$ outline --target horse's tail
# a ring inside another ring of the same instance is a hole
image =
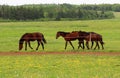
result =
[[[46,38],[45,40],[44,35],[41,36],[43,37],[42,40],[44,43],[47,43]]]

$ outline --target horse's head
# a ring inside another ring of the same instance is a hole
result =
[[[57,40],[58,38],[59,36],[60,38],[61,33],[59,32],[57,32],[56,37]]]
[[[57,38],[61,36],[64,37],[68,34],[70,34],[70,32],[68,32],[58,31],[56,35],[56,39],[59,39]]]
[[[19,50],[22,50],[23,46],[22,44],[19,44]]]
[[[23,46],[23,42],[22,38],[19,42],[19,50],[22,50]]]

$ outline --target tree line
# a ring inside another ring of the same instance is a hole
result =
[[[15,20],[38,20],[36,19],[43,20],[63,20],[61,19],[70,20],[80,20],[97,19],[107,19],[114,18],[113,10],[114,11],[115,11],[119,12],[120,10],[120,5],[118,4],[108,4],[92,5],[79,5],[63,4],[40,4],[38,5],[28,5],[14,6],[4,5],[0,5],[0,18],[4,19]]]

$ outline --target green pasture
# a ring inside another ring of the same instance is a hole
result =
[[[37,56],[31,55],[33,56],[29,55],[31,56],[0,56],[0,78],[119,78],[120,76],[120,61],[119,56],[102,56],[84,55],[86,56],[78,55],[35,55]]]
[[[99,20],[95,20],[77,21],[57,21],[37,22],[0,22],[0,52],[19,52],[18,49],[18,43],[20,38],[24,33],[29,32],[39,32],[43,33],[47,41],[47,44],[45,44],[45,50],[41,50],[41,46],[38,51],[32,50],[28,47],[28,51],[23,50],[20,52],[120,52],[120,21],[119,17],[114,19]],[[85,55],[31,55],[11,56],[7,55],[9,56],[0,56],[0,78],[119,78],[120,76],[120,57],[118,56],[105,56]],[[56,40],[56,32],[59,31],[64,31],[68,32],[75,31],[77,30],[90,31],[96,32],[102,35],[105,43],[104,47],[106,48],[103,50],[90,50],[84,49],[86,50],[78,49],[80,50],[77,49],[78,43],[78,41],[73,41],[73,44],[75,48],[75,50],[74,51],[70,45],[68,45],[67,50],[64,50],[65,40],[61,37]],[[31,42],[31,44],[34,48],[35,49],[37,45],[36,42]],[[119,16],[119,13],[115,13],[115,15]]]
[[[3,52],[18,52],[18,43],[20,38],[24,33],[29,32],[40,32],[44,34],[46,41],[47,39],[47,44],[45,44],[45,50],[43,51],[41,47],[39,48],[38,52],[53,52],[58,51],[56,52],[71,51],[80,52],[82,51],[87,52],[92,51],[99,52],[97,51],[108,52],[119,52],[120,50],[120,45],[119,47],[120,41],[120,20],[118,19],[112,19],[108,20],[96,20],[78,21],[56,21],[38,22],[0,22],[0,51]],[[86,50],[79,49],[79,50],[77,49],[78,43],[78,41],[73,41],[73,44],[75,48],[75,50],[73,50],[71,46],[68,44],[67,50],[64,50],[65,42],[63,38],[61,37],[57,39],[56,38],[56,32],[59,31],[71,32],[72,31],[79,31],[79,30],[91,32],[91,31],[94,32],[101,34],[103,36],[103,40],[105,43],[104,47],[106,48],[103,50],[90,50],[84,49]],[[31,42],[31,44],[34,48],[34,50],[32,50],[29,48],[28,47],[28,52],[35,51],[36,45],[37,47],[37,42]],[[22,52],[25,51],[23,48]]]

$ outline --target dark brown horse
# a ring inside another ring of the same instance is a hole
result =
[[[84,37],[81,36],[83,35],[78,32],[80,31],[73,31],[71,32],[78,35],[77,38],[79,42],[77,43],[79,44],[78,49],[81,47],[83,50],[85,48],[84,43]]]
[[[104,43],[102,39],[102,36],[101,35],[94,32],[88,32],[82,31],[78,31],[79,35],[79,36],[81,39],[86,40],[86,45],[89,50],[89,41],[93,42],[92,43],[91,48],[93,47],[94,42],[96,42],[96,45],[94,49],[96,49],[98,47],[99,50],[100,48],[98,43],[99,41],[102,47],[102,49],[104,49],[103,45]],[[76,32],[77,32],[77,31],[76,30]],[[80,44],[79,45],[80,47]]]
[[[23,43],[25,42],[25,50],[27,50],[27,42],[29,46],[32,50],[33,49],[30,44],[30,41],[34,41],[37,40],[38,45],[36,49],[37,51],[41,43],[43,49],[44,49],[44,45],[43,42],[46,43],[46,41],[43,34],[38,32],[34,32],[36,33],[27,33],[23,34],[19,41],[19,49],[20,51],[23,47]]]
[[[102,35],[99,34],[94,32],[89,32],[89,35],[86,37],[86,40],[88,45],[88,41],[91,41],[92,42],[91,48],[93,47],[93,42],[95,42],[96,43],[96,45],[94,49],[96,49],[98,47],[98,49],[100,49],[99,43],[101,44],[103,50],[104,48],[103,44],[105,43],[103,42]],[[98,43],[98,42],[100,42]],[[89,47],[89,46],[88,46]]]
[[[58,33],[57,31],[56,38],[57,40],[58,38],[58,37],[62,36],[66,42],[65,45],[65,50],[66,48],[68,43],[68,41],[74,50],[74,47],[71,41],[73,41],[77,39],[78,39],[78,34],[74,33],[66,32],[59,31]]]

